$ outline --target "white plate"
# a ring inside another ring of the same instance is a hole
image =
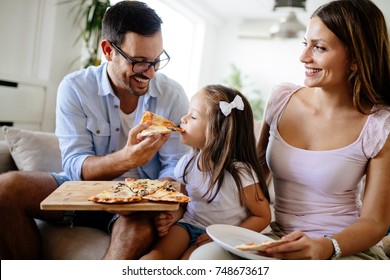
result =
[[[254,242],[261,243],[265,241],[274,241],[274,240],[264,235],[254,231],[240,227],[236,226],[220,224],[216,224],[207,227],[206,230],[209,236],[220,246],[226,250],[232,253],[245,259],[253,259],[251,260],[260,259],[268,259],[270,260],[275,258],[266,257],[259,255],[253,252],[247,251],[242,251],[235,248],[235,246],[245,243],[250,242]]]

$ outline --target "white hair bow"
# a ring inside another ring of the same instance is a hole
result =
[[[224,115],[227,116],[231,113],[231,110],[235,108],[242,111],[244,108],[244,104],[241,97],[238,94],[231,103],[226,102],[224,101],[220,101],[219,104],[221,110]]]

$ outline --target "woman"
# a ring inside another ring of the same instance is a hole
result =
[[[267,256],[284,259],[387,259],[380,244],[390,224],[390,178],[387,174],[390,167],[390,87],[389,40],[385,21],[382,12],[369,0],[342,0],[333,1],[318,8],[311,17],[304,40],[304,48],[300,59],[305,67],[305,87],[287,84],[275,88],[266,109],[265,120],[257,146],[260,162],[267,177],[273,176],[275,192],[275,222],[271,223],[273,237],[290,241],[267,250]],[[215,246],[196,250],[190,258],[232,258]],[[360,203],[361,185],[365,190]]]
[[[382,12],[369,0],[343,0],[333,1],[318,8],[312,16],[305,35],[303,52],[300,58],[305,67],[305,87],[286,84],[275,88],[268,105],[258,146],[259,156],[265,172],[273,177],[275,190],[275,222],[272,227],[276,235],[289,242],[266,251],[268,256],[285,259],[326,259],[333,258],[356,259],[388,259],[378,244],[384,236],[390,223],[390,177],[386,174],[390,168],[390,89],[389,40],[385,21]],[[359,197],[359,182],[364,182],[364,192],[361,205]]]

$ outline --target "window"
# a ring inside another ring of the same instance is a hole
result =
[[[199,88],[198,84],[201,59],[200,60],[203,39],[198,39],[203,37],[202,28],[198,20],[191,19],[191,15],[188,15],[189,11],[186,11],[186,16],[178,12],[161,1],[151,0],[143,0],[147,5],[156,11],[163,21],[162,29],[164,42],[164,48],[171,57],[169,64],[160,71],[180,83],[189,97],[193,95]],[[119,1],[110,1],[114,4]]]

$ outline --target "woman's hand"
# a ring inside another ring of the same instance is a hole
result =
[[[267,249],[266,256],[281,259],[292,259],[296,260],[307,259],[327,259],[331,256],[333,251],[333,247],[330,241],[325,238],[314,239],[309,237],[301,231],[295,231],[283,237],[282,240],[289,242]]]

